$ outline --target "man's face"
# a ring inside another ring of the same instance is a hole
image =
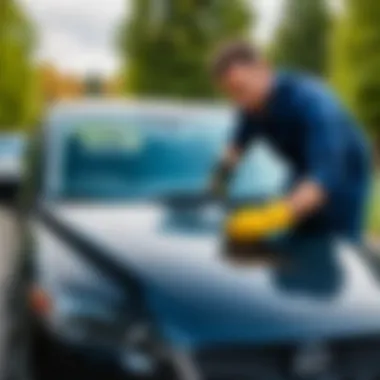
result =
[[[262,106],[268,94],[270,85],[268,68],[263,63],[259,63],[255,64],[236,64],[232,66],[225,72],[220,80],[220,84],[223,91],[230,99],[240,107],[244,109],[256,109]]]

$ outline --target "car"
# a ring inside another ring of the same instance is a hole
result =
[[[0,135],[0,195],[6,197],[14,195],[19,187],[22,180],[23,170],[23,159],[26,148],[26,139],[24,135],[20,133],[4,133]]]
[[[223,222],[231,210],[283,195],[288,187],[292,169],[261,140],[247,155],[238,169],[226,199],[219,199],[207,193],[210,175],[232,131],[234,112],[225,105],[114,101],[84,101],[57,105],[47,116],[32,167],[35,181],[27,228],[29,239],[26,249],[29,278],[33,370],[38,378],[91,378],[122,379],[284,379],[305,378],[328,379],[378,379],[380,374],[380,295],[378,263],[374,255],[337,237],[325,236],[293,236],[290,231],[258,244],[247,244],[243,249],[224,236]]]

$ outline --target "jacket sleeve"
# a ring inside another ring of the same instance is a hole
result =
[[[344,176],[344,162],[345,140],[344,131],[342,128],[342,123],[341,110],[337,100],[333,99],[324,89],[313,89],[303,97],[301,113],[303,114],[306,129],[305,134],[305,148],[307,179],[317,182],[329,195],[336,190],[340,183],[340,179]]]

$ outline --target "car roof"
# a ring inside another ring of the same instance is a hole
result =
[[[61,101],[52,106],[48,112],[48,118],[53,118],[61,116],[71,116],[87,114],[102,114],[112,112],[124,112],[129,110],[138,111],[145,114],[181,115],[190,113],[205,114],[225,113],[228,114],[231,112],[231,108],[225,104],[216,102],[209,101],[201,102],[173,100],[163,100],[147,99],[143,100],[125,99],[87,99],[71,101]]]

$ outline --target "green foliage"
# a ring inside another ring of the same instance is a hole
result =
[[[380,237],[380,173],[378,173],[375,180],[374,187],[372,193],[371,200],[369,206],[369,232],[373,234],[375,236]]]
[[[329,9],[325,0],[285,0],[283,14],[283,18],[275,34],[274,43],[271,49],[271,55],[275,63],[282,67],[310,72],[317,75],[324,75],[326,72],[330,18]]]
[[[344,101],[348,105],[350,109],[354,109],[353,98],[353,93],[351,71],[352,69],[350,59],[350,50],[347,39],[350,25],[347,21],[346,17],[341,17],[340,19],[336,18],[332,31],[332,35],[330,48],[329,65],[329,72],[328,74],[330,83],[336,88]]]
[[[128,80],[128,92],[141,95],[194,98],[199,97],[209,97],[214,95],[206,67],[207,58],[213,48],[222,40],[248,35],[252,20],[249,6],[245,0],[133,0],[132,15],[129,21],[125,21],[121,34],[121,48],[125,63],[125,76]]]
[[[33,127],[40,121],[43,110],[44,102],[43,94],[42,89],[41,77],[37,67],[30,67],[29,72],[26,88],[25,96],[26,96],[23,121],[21,120],[20,124],[23,128],[27,127],[29,128]]]
[[[31,108],[31,101],[32,97],[31,90],[34,85],[33,69],[31,63],[31,56],[33,44],[33,32],[30,24],[14,0],[3,0],[0,4],[0,68],[1,72],[0,79],[0,129],[5,129],[25,123],[29,122],[33,112]]]
[[[371,136],[380,144],[380,52],[379,48],[380,36],[380,2],[375,0],[347,0],[345,9],[335,33],[335,52],[332,64],[332,80],[337,87],[354,108],[356,112],[367,128]]]

